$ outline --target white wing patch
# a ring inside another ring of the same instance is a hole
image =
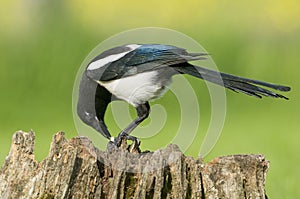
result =
[[[87,69],[88,70],[94,70],[100,68],[105,65],[112,62],[117,60],[121,58],[130,52],[136,49],[142,45],[133,44],[132,44],[125,46],[130,48],[131,49],[122,53],[117,54],[113,54],[106,57],[98,60],[94,62],[90,63]]]

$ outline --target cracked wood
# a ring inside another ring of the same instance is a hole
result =
[[[161,149],[151,152],[128,151],[126,141],[119,150],[112,150],[100,151],[94,147],[91,141],[85,137],[77,137],[68,141],[62,132],[57,133],[53,138],[48,157],[41,162],[37,162],[34,158],[34,143],[35,137],[33,132],[28,133],[20,131],[14,134],[10,151],[0,171],[0,198],[6,199],[21,198],[85,198],[211,198],[267,198],[264,189],[269,162],[261,155],[237,155],[218,157],[207,163],[203,162],[201,158],[195,159],[184,155],[176,145],[170,144],[165,149]]]

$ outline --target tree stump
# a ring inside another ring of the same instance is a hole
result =
[[[57,133],[53,138],[48,157],[41,162],[37,162],[34,158],[34,143],[35,137],[33,132],[28,133],[20,131],[14,134],[10,151],[0,171],[0,199],[33,198],[52,199],[72,198],[76,199],[85,198],[196,198],[267,198],[264,189],[267,171],[269,167],[269,162],[265,160],[264,155],[235,155],[216,158],[206,164],[200,159],[185,156],[176,145],[170,144],[164,149],[160,149],[154,152],[129,152],[127,143],[123,143],[124,146],[119,149],[100,151],[94,147],[91,141],[85,137],[77,137],[68,141],[62,132]]]

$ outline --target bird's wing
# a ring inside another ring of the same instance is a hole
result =
[[[98,80],[103,81],[107,81],[120,78],[129,76],[148,71],[157,70],[162,67],[166,67],[195,60],[205,59],[207,54],[205,53],[189,53],[184,49],[173,46],[166,45],[152,44],[147,44],[149,45],[144,45],[128,53],[116,60],[110,63],[105,66],[98,69],[97,73],[97,77],[95,77],[95,70],[91,75]]]

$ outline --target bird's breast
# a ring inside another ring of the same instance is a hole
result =
[[[98,81],[98,83],[104,87],[110,92],[118,98],[126,101],[136,107],[137,106],[146,102],[160,97],[167,91],[168,87],[171,82],[171,76],[161,76],[161,73],[158,71],[148,71],[150,72],[145,72],[130,76],[114,80],[108,81]]]

